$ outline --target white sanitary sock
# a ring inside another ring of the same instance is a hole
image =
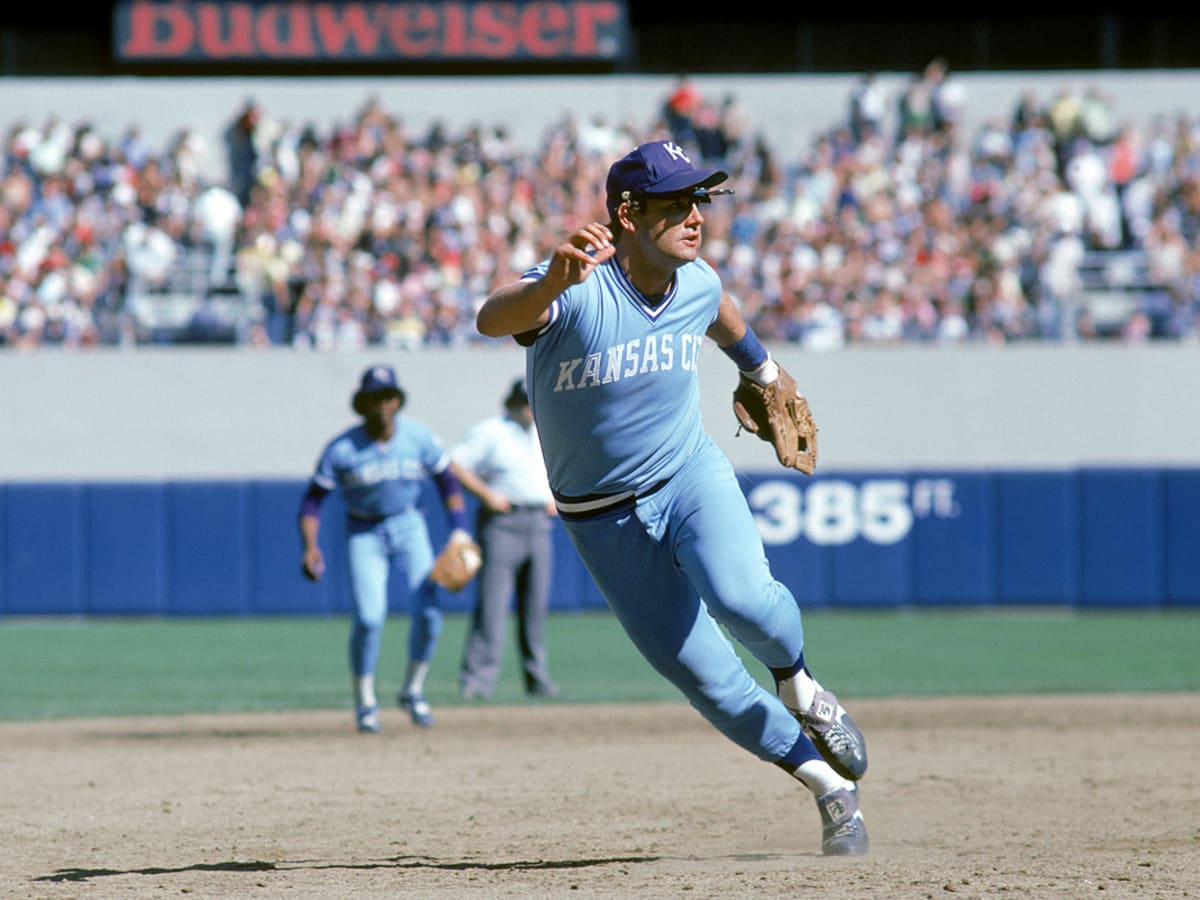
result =
[[[840,788],[853,789],[853,783],[841,777],[823,760],[810,760],[797,768],[793,775],[810,789],[815,797],[820,797],[832,790]]]
[[[778,696],[788,709],[797,712],[804,712],[810,708],[820,686],[804,669],[793,676],[780,682],[778,686]]]
[[[374,682],[375,680],[373,675],[367,675],[356,678],[354,684],[354,689],[356,706],[361,707],[373,707],[378,705],[375,692]]]
[[[422,695],[426,676],[429,668],[429,663],[425,662],[414,662],[409,664],[408,671],[403,692],[408,695]]]

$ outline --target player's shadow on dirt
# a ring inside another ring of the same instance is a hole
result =
[[[158,867],[150,867],[130,870],[73,868],[60,869],[52,874],[38,877],[32,880],[42,882],[86,882],[95,878],[133,874],[150,875],[174,874],[188,872],[201,872],[224,871],[234,872],[243,871],[251,872],[276,870],[278,866],[273,863],[255,861],[246,862],[200,863],[176,868]]]
[[[541,860],[499,862],[438,860],[426,858],[404,857],[395,857],[384,863],[352,867],[356,868],[377,867],[416,868],[431,868],[449,870],[485,870],[489,871],[573,869],[614,864],[643,863],[659,861],[660,857],[654,856],[631,856],[627,857],[605,857],[590,859]],[[328,866],[334,869],[341,866]]]
[[[95,737],[114,737],[126,740],[143,741],[197,739],[251,739],[281,737],[311,737],[328,734],[329,731],[315,728],[282,730],[266,728],[242,729],[197,729],[175,728],[155,731],[133,731],[114,733],[93,733]]]
[[[629,856],[558,860],[520,860],[505,862],[442,860],[425,857],[395,857],[374,862],[354,863],[318,863],[311,861],[276,863],[258,861],[242,862],[201,863],[173,868],[163,867],[149,867],[129,870],[109,869],[67,868],[33,879],[38,882],[86,882],[102,877],[126,875],[161,875],[191,872],[245,872],[286,871],[302,869],[402,869],[425,868],[453,871],[485,870],[498,871],[574,869],[607,865],[655,862],[661,858],[656,856]]]

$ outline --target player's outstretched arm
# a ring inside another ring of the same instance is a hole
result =
[[[716,319],[706,331],[706,335],[717,343],[718,347],[737,365],[741,375],[764,385],[774,381],[779,375],[779,367],[771,358],[753,331],[745,321],[736,303],[729,294],[723,292]]]
[[[310,482],[301,503],[297,521],[302,543],[302,570],[305,577],[313,581],[319,581],[323,575],[325,563],[319,543],[321,505],[330,491],[314,482]]]
[[[579,229],[555,248],[544,275],[536,281],[522,281],[506,285],[493,292],[479,309],[476,321],[478,332],[489,337],[503,337],[533,330],[545,324],[553,301],[568,288],[587,279],[597,266],[608,260],[615,251],[610,230],[600,223],[592,223]]]
[[[512,283],[499,288],[488,297],[478,311],[476,321],[477,330],[485,336],[499,338],[537,329],[546,324],[549,318],[549,308],[552,302],[565,288],[556,288],[547,276],[535,281],[521,281]]]
[[[299,528],[303,543],[302,554],[302,573],[310,580],[319,582],[325,570],[325,562],[318,542],[319,528],[319,518],[315,515],[305,515],[298,518]]]

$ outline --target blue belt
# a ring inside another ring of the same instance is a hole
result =
[[[369,516],[357,513],[353,511],[347,511],[348,517],[356,521],[371,524],[377,524],[395,516],[404,514],[412,510],[414,507],[407,507],[400,510],[380,515]]]

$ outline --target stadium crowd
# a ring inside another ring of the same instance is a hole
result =
[[[547,130],[536,152],[519,151],[501,125],[451,131],[437,123],[420,135],[370,97],[347,124],[324,134],[315,126],[276,120],[252,98],[233,114],[220,151],[186,131],[162,148],[151,147],[136,125],[111,138],[91,123],[20,123],[6,133],[0,167],[0,347],[129,345],[189,341],[323,349],[483,343],[474,326],[474,310],[491,286],[522,272],[576,223],[606,217],[597,191],[611,160],[653,135],[674,136],[700,164],[726,167],[736,196],[705,208],[705,251],[763,339],[828,350],[850,344],[1005,342],[1029,340],[1184,340],[1200,336],[1200,122],[1183,114],[1158,116],[1144,129],[1121,124],[1101,90],[1066,90],[1042,99],[1030,92],[969,135],[961,124],[969,97],[938,59],[892,96],[866,73],[847,99],[847,111],[799,159],[784,158],[765,140],[735,96],[706,97],[682,74],[648,125],[567,118]],[[1147,288],[1114,316],[1084,302],[1081,264],[1095,250],[1145,260]],[[172,295],[189,260],[194,300],[181,327],[159,329],[148,311]],[[199,160],[212,151],[227,153],[228,183],[210,183]]]

